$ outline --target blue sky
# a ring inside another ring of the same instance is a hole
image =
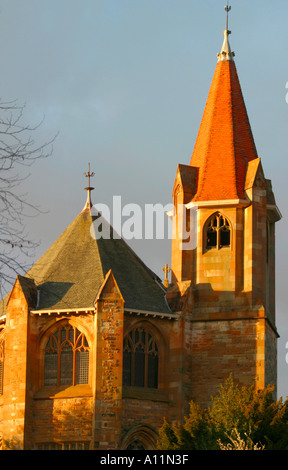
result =
[[[30,201],[38,203],[45,213],[27,222],[32,237],[41,241],[35,260],[47,249],[82,209],[86,196],[83,190],[87,183],[83,175],[90,160],[92,169],[96,174],[93,180],[93,202],[111,205],[113,195],[121,195],[123,203],[170,203],[177,163],[189,164],[223,38],[222,32],[225,26],[224,0],[0,0],[0,54],[1,58],[0,95],[3,101],[18,99],[20,103],[26,103],[25,120],[34,125],[45,116],[44,123],[34,136],[40,143],[49,139],[59,132],[52,157],[38,162],[30,170],[31,176],[18,190],[26,193]],[[287,145],[288,105],[285,99],[288,79],[288,27],[288,0],[233,0],[230,18],[230,40],[258,152],[263,164],[265,176],[272,179],[273,187],[283,218],[277,225],[277,322],[280,338],[278,345],[279,378],[278,387],[280,396],[288,396],[288,366],[285,360],[288,331],[286,290],[288,253],[286,208],[287,204]],[[162,267],[170,262],[170,241],[150,241],[130,243],[150,268],[163,278]]]

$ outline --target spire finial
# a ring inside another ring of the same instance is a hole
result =
[[[224,41],[222,46],[221,53],[218,53],[218,61],[228,60],[232,60],[235,55],[231,50],[229,42],[229,36],[232,32],[228,29],[229,25],[229,13],[231,9],[231,7],[229,4],[229,0],[227,0],[227,5],[224,7],[226,12],[226,31],[225,29],[223,33],[224,35]]]
[[[82,212],[86,211],[90,211],[90,210],[93,205],[91,199],[91,192],[94,188],[90,186],[90,180],[95,174],[94,172],[90,172],[90,163],[88,163],[88,172],[86,172],[85,171],[84,176],[88,178],[88,187],[87,187],[83,189],[87,190],[87,200]]]
[[[228,33],[229,34],[230,34],[228,26],[229,18],[229,13],[231,9],[231,6],[229,6],[229,0],[227,0],[227,5],[224,7],[226,12],[226,30]]]

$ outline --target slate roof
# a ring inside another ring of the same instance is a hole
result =
[[[93,236],[93,223],[99,222],[98,216],[93,216],[88,210],[80,213],[62,234],[25,275],[26,278],[33,279],[38,288],[38,302],[36,310],[48,310],[86,308],[93,307],[93,303],[109,269],[111,269],[125,301],[125,309],[164,313],[171,313],[165,297],[165,290],[160,280],[141,260],[127,244],[123,239],[103,238],[96,240]],[[112,228],[104,222],[107,231],[113,232]]]

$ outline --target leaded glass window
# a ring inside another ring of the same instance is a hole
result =
[[[61,325],[55,332],[50,335],[45,348],[44,369],[44,386],[52,385],[57,386],[65,385],[67,386],[81,384],[87,384],[89,377],[89,346],[85,335],[79,331],[76,327],[69,324]]]
[[[139,327],[130,332],[124,339],[123,356],[123,385],[143,387],[156,388],[158,387],[158,367],[159,357],[157,344],[154,337],[149,332],[144,329]]]

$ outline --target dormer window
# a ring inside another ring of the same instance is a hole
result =
[[[216,249],[220,249],[224,247],[230,247],[231,239],[231,230],[230,225],[226,217],[219,213],[216,213],[211,216],[206,225],[206,231],[205,235],[206,245],[206,249],[208,250],[216,248]]]

